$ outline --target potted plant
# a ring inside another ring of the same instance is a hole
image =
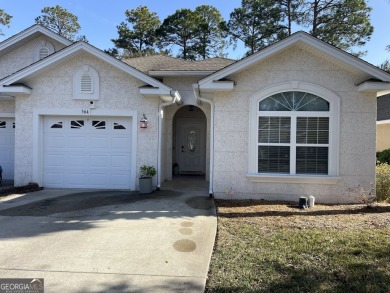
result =
[[[157,172],[154,166],[142,165],[139,170],[139,192],[142,194],[147,194],[152,193],[153,189],[152,184],[152,179],[154,175],[156,175]]]

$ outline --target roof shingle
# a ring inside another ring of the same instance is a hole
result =
[[[237,61],[231,59],[215,57],[217,58],[211,58],[199,61],[190,61],[182,59],[172,57],[164,55],[154,55],[150,56],[126,59],[122,61],[137,69],[145,73],[149,73],[151,71],[216,71],[229,65]]]

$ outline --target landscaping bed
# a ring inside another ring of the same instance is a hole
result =
[[[42,190],[42,188],[38,186],[39,185],[35,183],[31,183],[29,184],[24,186],[14,187],[5,188],[0,190],[0,197],[4,197],[13,194],[22,194],[37,191]]]
[[[302,210],[298,209],[295,203],[281,203],[246,200],[216,200],[218,212],[218,231],[215,249],[211,262],[206,292],[390,292],[390,205],[386,203],[376,204],[370,208],[365,205],[317,205],[313,208]]]

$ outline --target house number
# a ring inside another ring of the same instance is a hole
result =
[[[90,114],[90,110],[88,109],[82,109],[81,112],[82,115],[89,115]]]

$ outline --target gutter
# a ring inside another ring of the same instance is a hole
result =
[[[159,117],[158,122],[158,151],[157,158],[158,156],[157,163],[157,190],[160,190],[161,184],[161,176],[162,154],[162,132],[163,114],[163,110],[165,107],[176,103],[178,105],[182,104],[181,96],[180,95],[178,91],[174,91],[172,90],[171,89],[170,94],[173,99],[172,101],[166,102],[163,103],[159,105],[158,114]]]
[[[199,101],[201,101],[209,104],[211,109],[210,126],[210,162],[209,171],[210,175],[209,190],[209,196],[212,197],[214,196],[213,189],[214,166],[214,103],[211,101],[207,99],[203,98],[200,97],[200,86],[198,82],[197,84],[193,84],[193,89],[195,98]],[[197,91],[198,89],[199,94],[198,96]]]

